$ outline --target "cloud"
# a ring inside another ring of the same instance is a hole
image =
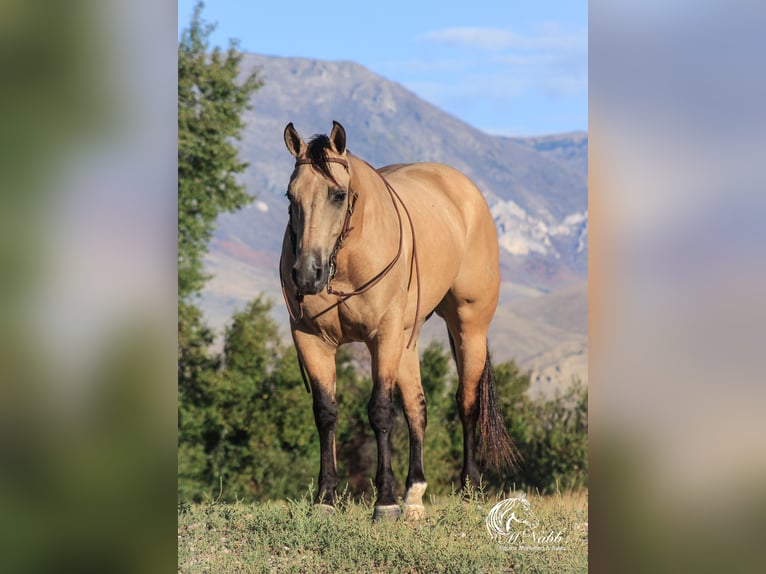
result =
[[[431,42],[453,45],[459,47],[479,48],[492,51],[505,49],[514,46],[524,39],[509,30],[489,28],[466,27],[450,28],[429,32],[422,35],[421,39]]]
[[[544,50],[566,51],[577,50],[587,51],[587,31],[565,32],[558,23],[550,22],[542,23],[534,35],[524,35],[516,33],[509,29],[478,27],[454,27],[428,32],[420,36],[420,40],[461,48],[474,48],[494,52],[499,52],[512,49],[527,51]]]
[[[525,31],[500,27],[454,27],[428,31],[415,37],[410,59],[386,61],[381,67],[384,74],[387,70],[409,89],[440,107],[480,127],[494,132],[530,122],[544,122],[551,127],[517,130],[526,133],[561,130],[582,129],[587,113],[584,102],[587,95],[588,57],[587,29],[580,30],[555,22],[545,22]]]
[[[428,84],[431,95],[438,90],[445,96],[477,95],[483,91],[487,97],[505,99],[527,93],[536,92],[555,99],[577,96],[587,89],[587,31],[570,31],[555,22],[543,22],[530,34],[521,34],[506,28],[476,27],[454,27],[428,32],[418,37],[421,41],[440,47],[439,56],[409,61],[405,66],[411,70],[417,70],[420,76],[406,83],[410,86]],[[462,81],[455,82],[459,74]],[[443,84],[439,90],[437,83]]]

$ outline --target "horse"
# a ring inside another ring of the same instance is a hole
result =
[[[312,393],[314,416],[320,439],[320,467],[315,505],[332,512],[339,480],[336,466],[335,435],[338,418],[335,357],[338,346],[354,341],[365,343],[371,355],[373,387],[367,413],[377,441],[376,497],[373,519],[395,519],[403,515],[396,498],[390,439],[394,419],[393,394],[398,387],[409,432],[409,463],[403,507],[405,520],[424,517],[423,495],[427,487],[423,464],[423,444],[426,426],[426,401],[421,382],[417,338],[425,320],[436,312],[446,323],[459,378],[456,396],[463,432],[464,447],[461,480],[464,485],[479,486],[476,433],[479,426],[481,459],[499,468],[514,465],[517,454],[495,400],[494,382],[487,346],[487,331],[498,302],[500,280],[497,237],[493,219],[483,195],[467,177],[451,167],[435,163],[395,164],[377,170],[347,149],[345,128],[335,120],[330,135],[316,135],[306,144],[291,122],[284,128],[284,142],[296,162],[287,187],[289,219],[284,234],[279,268],[283,294],[290,317],[290,328],[307,391]]]

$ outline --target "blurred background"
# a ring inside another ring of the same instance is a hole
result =
[[[766,232],[763,223],[766,181],[761,165],[764,154],[766,70],[762,57],[764,9],[751,2],[608,2],[593,0],[589,5],[590,169],[589,206],[592,220],[589,275],[591,516],[591,566],[607,571],[645,571],[748,572],[764,561],[757,534],[766,509],[766,417],[766,378],[763,371],[766,309],[762,295],[766,286]]]
[[[0,548],[2,571],[171,571],[175,567],[174,536],[176,421],[175,401],[176,324],[176,8],[171,3],[75,0],[65,3],[40,0],[3,2],[0,8],[0,58],[3,80],[0,131],[0,378]]]
[[[175,567],[177,319],[176,239],[177,21],[175,6],[162,3],[6,1],[0,9],[0,60],[3,71],[0,188],[0,405],[2,561],[4,571],[167,571]],[[762,563],[761,526],[766,508],[765,394],[763,363],[766,272],[764,264],[764,111],[763,8],[752,2],[593,2],[589,5],[589,234],[589,383],[591,568],[602,571],[753,571]]]

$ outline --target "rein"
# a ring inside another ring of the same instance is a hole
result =
[[[417,296],[414,322],[412,332],[406,346],[408,350],[413,342],[420,313],[421,297],[421,290],[415,231],[413,222],[409,211],[399,195],[384,176],[377,171],[367,162],[360,159],[375,173],[379,176],[384,183],[390,195],[398,221],[399,231],[399,242],[396,255],[383,270],[361,287],[352,291],[340,291],[332,288],[331,281],[335,274],[337,253],[342,247],[345,240],[351,232],[351,218],[358,195],[355,191],[350,195],[347,209],[342,229],[330,257],[330,267],[327,285],[327,292],[338,297],[342,300],[365,293],[382,280],[393,268],[401,256],[403,245],[403,223],[397,200],[404,210],[410,225],[412,241],[412,267],[415,271]],[[292,321],[300,320],[303,316],[302,302],[304,295],[299,290],[295,293],[299,308],[298,315],[294,314],[289,304],[286,294],[285,286],[280,274],[283,295]],[[321,161],[341,164],[348,171],[349,163],[343,159],[327,157]],[[314,164],[318,163],[311,159],[304,158],[296,160],[296,165]],[[295,241],[294,232],[290,231],[291,239],[295,250]],[[409,277],[411,286],[412,272]]]

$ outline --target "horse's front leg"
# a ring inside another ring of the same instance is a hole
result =
[[[393,394],[403,347],[403,337],[401,329],[394,329],[387,334],[381,333],[370,345],[373,374],[373,386],[372,395],[368,405],[368,416],[376,437],[377,445],[377,468],[376,479],[377,497],[373,517],[374,521],[381,518],[396,519],[402,514],[396,499],[394,478],[391,461],[391,436],[394,418]]]
[[[313,503],[331,509],[335,501],[335,493],[339,482],[336,464],[336,452],[335,435],[338,419],[338,408],[336,398],[336,376],[335,357],[337,348],[329,345],[318,337],[297,331],[293,335],[298,352],[304,363],[311,386],[313,402],[313,412],[320,439],[320,468],[317,493]]]

